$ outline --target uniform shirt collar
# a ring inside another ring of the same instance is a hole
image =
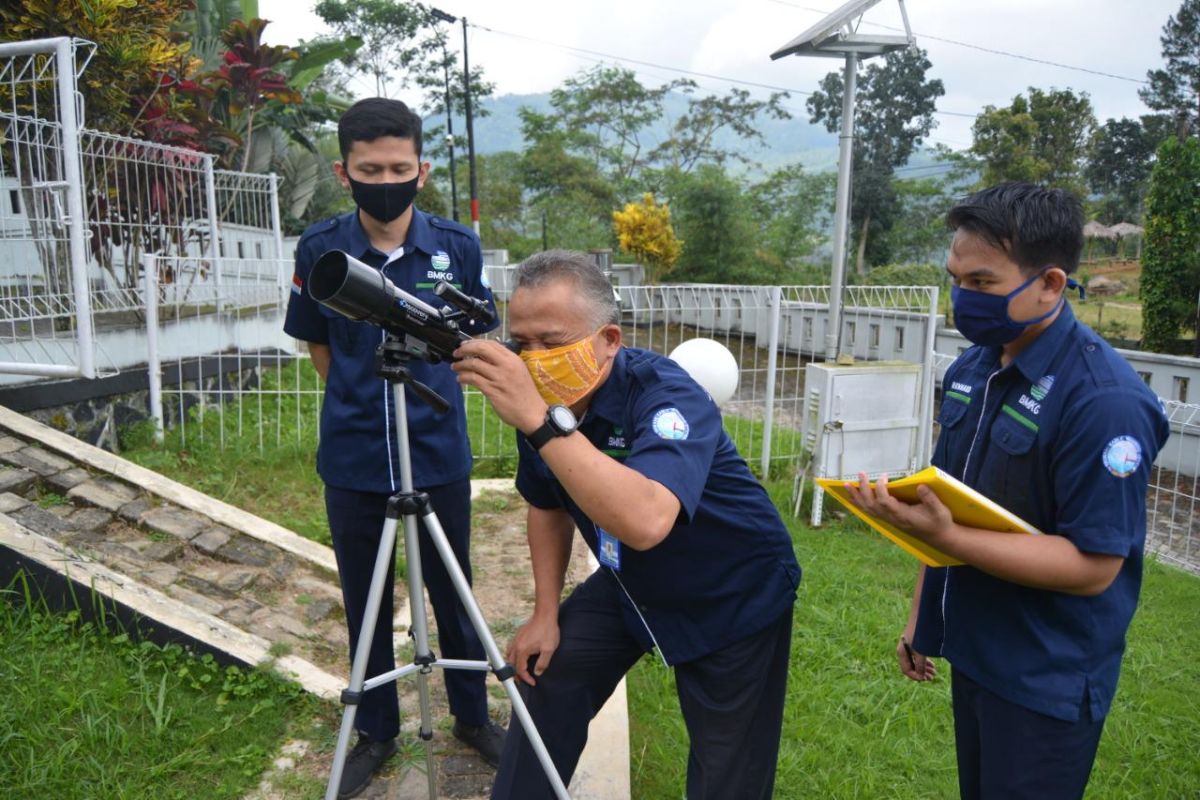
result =
[[[1017,355],[1012,362],[1027,380],[1036,381],[1046,374],[1052,360],[1057,354],[1075,326],[1075,318],[1070,303],[1064,300],[1063,308],[1049,328],[1044,331],[1028,346]]]
[[[420,250],[428,255],[435,255],[438,250],[429,220],[429,216],[414,206],[412,218],[404,245],[406,255],[412,249]],[[372,246],[362,224],[357,210],[350,212],[350,223],[348,227],[348,252],[361,260],[366,254],[382,252]]]
[[[601,417],[615,424],[621,424],[626,399],[628,395],[629,373],[627,362],[629,354],[628,348],[622,346],[615,355],[612,368],[606,380],[597,390],[587,410],[587,414]]]

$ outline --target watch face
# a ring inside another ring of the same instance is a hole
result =
[[[555,405],[550,407],[549,412],[552,424],[561,431],[566,432],[573,431],[577,425],[576,418],[568,407],[560,405]]]

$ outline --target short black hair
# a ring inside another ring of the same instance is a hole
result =
[[[1078,266],[1083,246],[1084,215],[1081,203],[1075,195],[1062,189],[1050,189],[1023,182],[1005,182],[974,193],[957,203],[947,214],[946,220],[950,229],[967,231],[1007,254],[1026,274],[1035,273],[1051,265],[1058,267],[1070,275]]]
[[[338,139],[342,160],[346,159],[354,142],[368,142],[386,136],[412,140],[418,159],[422,152],[422,119],[404,103],[398,100],[376,97],[361,100],[353,104],[341,117],[338,124]]]

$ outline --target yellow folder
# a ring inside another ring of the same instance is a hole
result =
[[[1039,530],[957,479],[935,467],[930,467],[911,475],[888,483],[889,494],[906,503],[918,503],[917,486],[927,485],[950,510],[954,520],[961,525],[988,530],[1017,533],[1042,534]],[[954,566],[962,562],[909,535],[885,521],[869,515],[850,501],[845,479],[817,478],[816,483],[863,521],[928,566]]]

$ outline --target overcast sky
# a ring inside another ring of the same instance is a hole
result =
[[[840,0],[486,0],[440,0],[443,11],[469,18],[470,63],[481,65],[499,95],[544,92],[556,87],[567,77],[602,60],[628,59],[658,66],[618,62],[636,71],[644,84],[655,85],[682,75],[671,68],[794,89],[788,106],[798,116],[804,116],[804,92],[812,91],[823,74],[841,66],[838,60],[790,57],[772,63],[769,54],[837,8]],[[930,140],[959,149],[970,145],[972,117],[986,105],[1003,105],[1030,86],[1068,88],[1089,93],[1098,120],[1147,113],[1136,94],[1148,69],[1162,66],[1160,35],[1167,18],[1178,11],[1181,0],[908,0],[906,8],[919,45],[926,49],[933,64],[930,76],[942,79],[947,92],[938,103],[938,124]],[[320,19],[307,10],[314,3],[291,0],[260,0],[260,15],[274,22],[265,31],[268,42],[293,44],[325,32]],[[861,32],[887,34],[902,24],[897,0],[882,0],[866,14]],[[974,49],[984,48],[1118,76],[1110,77]],[[731,84],[718,79],[693,77],[704,89],[723,94]],[[373,84],[364,81],[351,87],[357,97],[373,94]],[[461,26],[451,40],[461,48]],[[931,39],[952,39],[972,47]]]

